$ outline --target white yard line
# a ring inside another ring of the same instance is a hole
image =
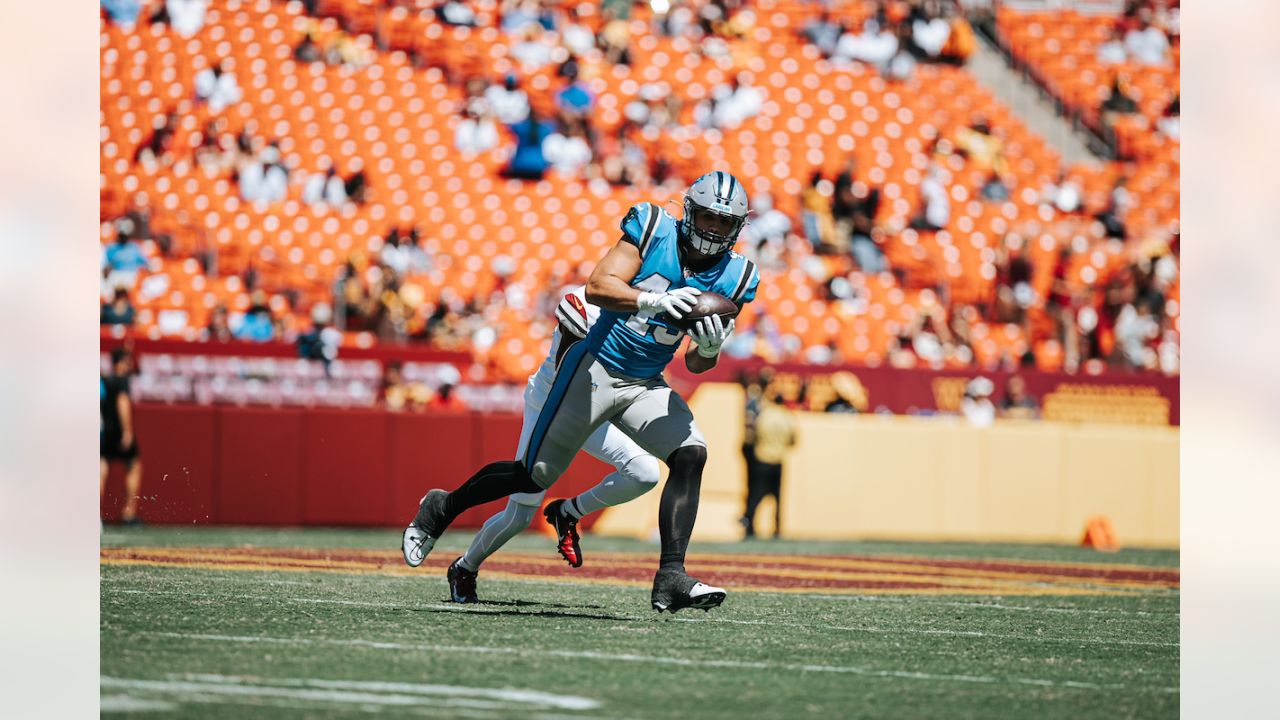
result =
[[[143,632],[148,635],[181,639],[223,642],[295,644],[307,645],[318,644],[389,650],[491,655],[511,655],[527,657],[554,657],[704,668],[749,669],[848,674],[871,677],[883,677],[919,680],[999,684],[1003,683],[1099,690],[1104,689],[1127,689],[1127,685],[1023,678],[1001,678],[989,676],[936,674],[897,670],[879,670],[855,666],[785,663],[763,661],[705,660],[624,653],[612,653],[593,651],[552,650],[501,646],[466,646],[406,643],[355,639],[344,640],[334,639],[281,638],[262,636],[233,636],[164,632]],[[1154,688],[1161,692],[1178,693],[1177,687]]]
[[[327,704],[344,704],[365,707],[395,707],[398,713],[405,708],[448,707],[450,715],[469,714],[487,718],[492,712],[518,710],[526,712],[540,710],[576,711],[597,709],[601,704],[589,698],[510,688],[479,688],[450,685],[316,679],[312,678],[252,678],[206,674],[202,675],[174,675],[165,680],[100,677],[102,689],[160,693],[196,702],[208,701],[208,697],[221,698],[249,697],[256,700],[266,698]],[[133,705],[152,702],[128,698],[131,703],[116,703],[122,710]]]

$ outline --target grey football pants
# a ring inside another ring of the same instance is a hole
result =
[[[578,342],[567,351],[558,370],[550,393],[531,434],[522,462],[540,488],[549,488],[565,471],[591,434],[603,423],[611,422],[647,452],[665,462],[675,450],[685,446],[706,446],[706,442],[684,400],[668,386],[660,376],[644,379],[626,377],[609,372],[587,349],[585,342]]]

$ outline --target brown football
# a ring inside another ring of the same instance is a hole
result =
[[[704,291],[697,298],[697,304],[679,320],[669,316],[666,318],[670,324],[682,330],[688,331],[693,327],[697,320],[712,315],[719,315],[722,321],[726,323],[738,314],[739,308],[729,299],[716,293]]]

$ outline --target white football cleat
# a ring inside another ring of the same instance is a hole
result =
[[[406,564],[412,567],[419,567],[434,546],[436,539],[429,536],[426,531],[411,523],[404,531],[402,543],[402,550]]]
[[[402,539],[402,551],[406,564],[412,567],[419,567],[430,553],[442,531],[432,534],[430,527],[439,527],[443,524],[440,520],[443,511],[441,506],[447,493],[439,489],[428,492],[420,501],[419,508],[415,518],[405,530]]]

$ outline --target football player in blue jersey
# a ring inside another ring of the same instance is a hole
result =
[[[670,472],[660,500],[659,523],[661,554],[651,596],[652,606],[659,611],[716,607],[724,601],[725,590],[704,585],[685,573],[684,558],[697,514],[701,477],[707,456],[705,440],[684,400],[665,383],[662,374],[686,333],[670,322],[691,310],[701,292],[713,292],[730,299],[740,307],[754,299],[759,279],[756,266],[731,250],[749,215],[745,188],[729,173],[711,172],[696,180],[685,195],[683,216],[679,221],[651,202],[632,206],[620,225],[624,235],[597,265],[586,285],[586,299],[603,310],[584,341],[571,345],[562,356],[548,399],[539,414],[521,458],[488,464],[452,493],[433,489],[422,498],[415,518],[403,533],[402,550],[409,566],[419,566],[450,523],[466,509],[515,493],[542,492],[561,476],[584,443],[602,423],[611,422],[647,452],[666,461]],[[716,366],[720,349],[734,330],[734,320],[725,323],[711,314],[694,324],[684,359],[687,369],[699,374]],[[559,504],[566,522],[553,522],[561,536],[573,529],[570,503]]]

